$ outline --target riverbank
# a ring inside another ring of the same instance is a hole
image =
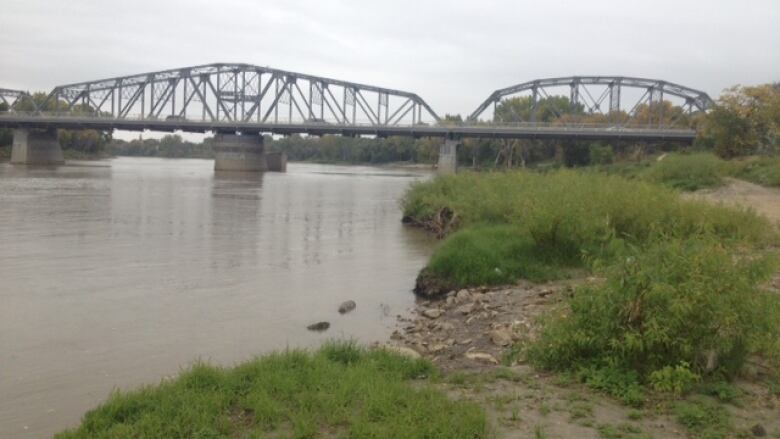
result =
[[[777,319],[779,277],[766,265],[761,268],[751,263],[774,253],[775,233],[769,223],[750,213],[684,199],[657,186],[600,176],[565,175],[541,177],[518,175],[448,177],[417,185],[404,199],[405,219],[444,238],[420,278],[440,277],[436,283],[417,282],[421,297],[412,318],[401,318],[394,340],[423,354],[451,374],[445,388],[461,397],[481,403],[503,437],[529,437],[544,432],[547,437],[745,437],[780,434],[780,392],[774,350],[778,339],[775,325],[760,326]],[[712,365],[695,356],[663,357],[678,350],[676,343],[688,344],[695,352],[705,346],[720,348],[732,342],[724,331],[726,314],[748,319],[748,326],[731,328],[737,339],[764,338],[769,344],[746,346],[750,359],[729,367],[726,350],[714,355]],[[780,203],[780,197],[742,197],[729,201],[729,194],[746,192],[731,180],[726,186],[690,197],[773,211]],[[661,364],[646,372],[640,367],[620,364],[628,353],[636,358],[653,354],[638,365]],[[566,253],[567,240],[587,256],[585,260]],[[654,326],[668,332],[674,340],[652,339]],[[642,231],[650,228],[663,234],[654,238]],[[599,246],[591,245],[597,236],[609,237]],[[516,280],[537,275],[539,283]],[[585,276],[565,269],[574,267],[586,272]],[[517,247],[518,238],[526,237],[526,243]],[[627,344],[629,333],[636,345]],[[543,256],[534,261],[527,254]],[[745,206],[744,200],[759,203]]]

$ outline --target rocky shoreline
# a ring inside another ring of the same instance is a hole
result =
[[[391,335],[391,346],[403,348],[404,353],[411,355],[415,353],[430,359],[443,370],[472,369],[491,367],[503,363],[507,352],[516,341],[534,337],[534,320],[542,312],[565,298],[573,289],[576,281],[564,281],[555,283],[537,284],[523,282],[516,285],[497,287],[482,287],[449,291],[439,299],[432,300],[420,298],[409,316],[397,315],[398,327]]]

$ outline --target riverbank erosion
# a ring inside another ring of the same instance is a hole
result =
[[[778,371],[780,300],[777,289],[776,260],[777,231],[769,221],[750,210],[681,197],[678,192],[655,184],[592,172],[561,171],[543,175],[530,173],[470,174],[442,177],[412,186],[402,203],[405,222],[422,226],[444,237],[417,281],[418,307],[410,318],[403,317],[393,338],[458,376],[457,382],[473,383],[499,372],[513,377],[507,385],[465,386],[460,395],[482,403],[505,436],[537,434],[530,424],[562,437],[729,437],[780,432]],[[557,411],[569,416],[552,416]]]

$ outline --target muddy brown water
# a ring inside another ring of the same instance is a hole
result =
[[[120,158],[109,161],[75,164],[54,169],[29,169],[0,163],[0,438],[39,438],[78,424],[83,413],[105,399],[113,388],[126,389],[160,380],[199,359],[227,366],[270,350],[314,346],[329,338],[353,338],[362,341],[386,340],[395,325],[395,316],[413,307],[413,280],[432,250],[432,239],[401,224],[398,200],[409,183],[430,177],[429,172],[403,169],[290,164],[286,174],[240,175],[214,175],[212,161]],[[330,329],[322,334],[306,331],[306,325],[319,321],[330,321]],[[350,298],[357,303],[357,310],[340,316],[337,305]]]

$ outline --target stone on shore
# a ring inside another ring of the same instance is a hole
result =
[[[489,363],[494,364],[499,364],[498,360],[492,355],[488,353],[482,352],[478,352],[475,351],[471,352],[466,352],[465,357],[471,360]]]
[[[328,322],[322,321],[324,322],[318,322],[307,326],[307,329],[311,331],[322,332],[330,328],[330,323]]]
[[[356,302],[352,300],[349,300],[344,302],[338,307],[338,311],[340,314],[344,314],[349,312],[355,309],[356,307]]]
[[[435,319],[439,318],[442,314],[444,312],[440,309],[436,308],[428,308],[423,311],[422,314],[424,316],[431,319]]]

